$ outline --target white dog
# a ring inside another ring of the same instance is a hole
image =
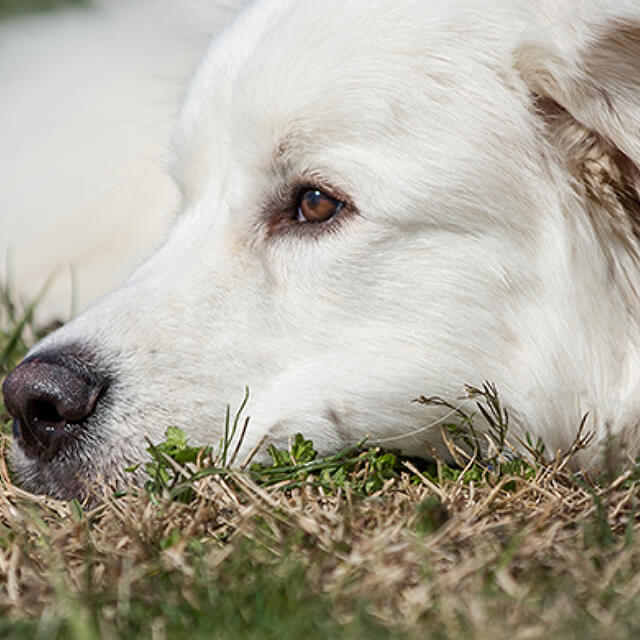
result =
[[[411,403],[418,394],[458,397],[464,383],[493,379],[509,411],[516,435],[543,439],[550,451],[569,446],[585,413],[597,440],[577,462],[595,466],[606,441],[626,455],[637,454],[640,436],[640,260],[640,8],[636,1],[376,0],[260,0],[246,9],[208,49],[191,85],[174,133],[175,175],[183,203],[166,243],[125,284],[37,346],[4,383],[5,403],[15,419],[14,469],[26,487],[65,497],[82,492],[82,479],[100,476],[116,480],[122,468],[143,456],[146,436],[159,441],[167,425],[180,425],[195,441],[217,442],[226,405],[238,406],[246,384],[250,387],[250,424],[242,449],[249,451],[264,435],[282,447],[293,432],[303,432],[324,454],[366,436],[408,454],[423,455],[442,441],[436,425],[444,410]]]

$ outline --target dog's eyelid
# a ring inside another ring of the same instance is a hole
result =
[[[306,180],[298,180],[290,182],[278,192],[265,209],[265,217],[267,221],[267,236],[272,237],[282,236],[293,234],[301,238],[308,237],[318,237],[337,231],[347,219],[358,212],[352,201],[343,190],[330,185],[326,181]]]

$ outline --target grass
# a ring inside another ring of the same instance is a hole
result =
[[[270,448],[272,464],[239,466],[226,442],[245,425],[241,408],[227,414],[223,443],[207,448],[192,448],[181,431],[168,428],[166,442],[149,445],[147,486],[117,493],[103,487],[98,505],[86,511],[76,502],[65,503],[26,493],[12,483],[4,456],[0,459],[0,637],[7,638],[319,638],[608,638],[628,638],[640,635],[640,519],[638,512],[640,473],[635,469],[600,480],[570,475],[565,462],[582,446],[589,446],[588,434],[581,434],[572,449],[553,459],[546,458],[543,443],[516,443],[529,454],[515,460],[510,453],[507,412],[501,407],[497,391],[489,385],[466,389],[493,427],[486,447],[473,431],[474,415],[459,413],[442,434],[460,464],[456,466],[405,459],[362,443],[328,458],[318,458],[311,442],[298,434],[285,452]],[[31,324],[31,308],[18,306],[7,289],[0,291],[0,379],[41,333]],[[8,418],[0,405],[3,451],[10,447]],[[447,404],[444,399],[422,397],[418,402]]]
[[[17,15],[46,11],[64,7],[85,6],[89,4],[91,0],[0,0],[0,19]]]

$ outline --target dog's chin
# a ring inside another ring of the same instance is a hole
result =
[[[13,441],[9,457],[9,467],[15,484],[26,491],[37,494],[43,494],[59,500],[70,500],[75,499],[88,504],[94,504],[117,490],[126,489],[134,485],[140,485],[144,479],[144,474],[139,470],[130,473],[125,469],[132,465],[132,460],[113,447],[105,457],[105,446],[99,450],[85,449],[79,446],[65,451],[46,461],[29,456],[23,450],[18,443]]]

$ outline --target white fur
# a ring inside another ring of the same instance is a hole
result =
[[[546,121],[533,94],[552,100],[568,111],[571,126],[622,152],[637,167],[640,162],[640,71],[624,56],[640,33],[640,11],[635,2],[575,1],[520,2],[459,0],[258,0],[211,44],[192,82],[174,136],[175,176],[184,199],[165,245],[122,286],[47,340],[39,350],[78,342],[92,346],[115,375],[108,401],[88,424],[96,432],[73,454],[80,460],[99,450],[104,469],[141,456],[145,434],[158,441],[168,424],[180,425],[195,441],[214,442],[220,437],[226,403],[235,408],[249,385],[251,422],[243,448],[248,451],[265,435],[281,446],[298,430],[310,437],[323,454],[365,437],[417,456],[442,443],[436,423],[444,413],[411,402],[421,394],[458,398],[464,384],[493,380],[511,414],[514,434],[542,439],[551,451],[569,446],[585,413],[597,442],[580,457],[580,464],[595,465],[604,443],[612,438],[623,455],[637,453],[640,410],[637,243],[623,214],[586,188],[559,136]],[[269,221],[292,200],[291,185],[324,184],[349,198],[358,210],[323,229],[299,227],[290,233],[268,233]],[[25,479],[47,472],[18,454],[14,462]],[[610,52],[601,42],[625,26],[632,34],[613,38]],[[60,481],[49,475],[46,488],[55,490]],[[616,75],[616,59],[625,71]]]

